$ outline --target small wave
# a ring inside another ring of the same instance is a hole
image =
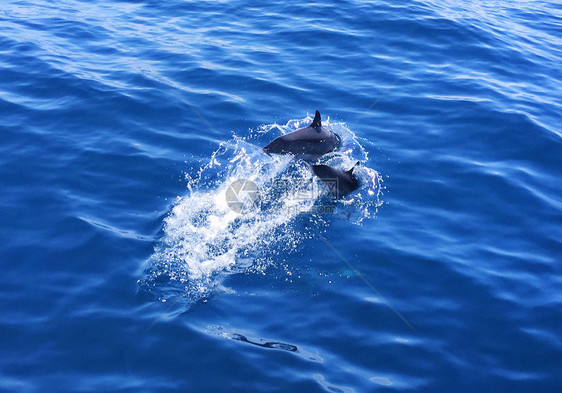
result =
[[[245,137],[234,136],[231,140],[223,143],[201,167],[194,176],[186,175],[188,182],[188,195],[178,198],[164,222],[163,234],[148,262],[147,277],[140,282],[141,287],[163,301],[179,296],[186,308],[224,288],[221,283],[228,274],[266,268],[272,256],[297,249],[303,239],[314,237],[314,231],[305,231],[294,225],[297,217],[304,217],[315,225],[307,227],[317,228],[327,224],[327,213],[335,213],[358,224],[375,215],[380,206],[381,178],[377,171],[366,166],[369,157],[354,134],[342,123],[325,122],[325,127],[338,134],[343,142],[339,150],[322,157],[322,163],[340,168],[349,168],[359,159],[363,164],[356,172],[361,185],[359,190],[338,201],[332,199],[327,188],[311,173],[307,164],[287,156],[268,157],[262,151],[263,140],[287,133],[312,121],[308,117],[301,120],[292,120],[283,126],[275,124],[258,127]],[[249,184],[253,187],[252,194],[243,188]],[[237,199],[233,206],[232,195]]]
[[[228,330],[221,326],[209,326],[200,330],[207,334],[245,343],[267,349],[282,350],[290,352],[299,352],[299,348],[295,345],[278,341],[273,341],[260,338],[250,338],[246,335]],[[310,360],[315,360],[314,358]]]
[[[232,334],[230,338],[234,340],[243,342],[264,348],[271,349],[276,349],[288,351],[292,352],[296,352],[298,350],[297,346],[280,342],[274,341],[255,340],[248,339],[246,336],[239,334]]]

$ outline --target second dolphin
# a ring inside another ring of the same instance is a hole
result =
[[[311,171],[325,183],[332,194],[337,198],[345,195],[353,191],[358,188],[359,182],[353,172],[355,168],[359,163],[358,161],[352,168],[346,171],[336,169],[326,165],[310,165]]]

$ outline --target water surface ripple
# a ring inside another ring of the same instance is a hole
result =
[[[0,354],[0,390],[7,392],[175,392],[338,392],[413,391],[441,392],[558,391],[562,386],[562,270],[562,100],[562,8],[554,1],[506,1],[410,0],[398,3],[351,0],[322,2],[173,1],[4,1],[0,11],[0,218]],[[318,108],[327,126],[342,136],[345,147],[322,160],[345,170],[360,159],[360,190],[337,202],[335,214],[319,214],[317,208],[330,199],[302,163],[266,156],[258,149],[271,139],[307,123]],[[262,209],[241,217],[228,210],[222,197],[230,180],[249,177],[265,190],[280,178],[290,186],[285,193],[264,193]],[[295,198],[307,187],[319,187],[320,193],[307,200]]]

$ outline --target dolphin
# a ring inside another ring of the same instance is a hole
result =
[[[310,126],[302,128],[277,138],[262,149],[266,154],[270,155],[270,153],[279,154],[291,154],[300,159],[311,161],[316,159],[322,155],[330,152],[338,148],[340,140],[338,136],[322,127],[321,120],[321,115],[317,109],[314,119]]]
[[[330,191],[336,198],[348,194],[358,188],[359,182],[353,172],[356,166],[360,164],[359,160],[352,168],[346,171],[336,169],[326,165],[310,165],[312,172],[322,180],[328,187]]]

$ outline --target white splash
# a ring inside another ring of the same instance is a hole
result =
[[[149,261],[148,276],[140,285],[163,301],[179,294],[192,303],[209,296],[218,289],[227,274],[246,271],[259,261],[266,267],[268,258],[280,252],[288,252],[298,247],[303,238],[313,237],[315,233],[305,233],[292,226],[297,216],[306,215],[315,223],[325,222],[318,209],[319,204],[337,202],[329,199],[327,190],[317,178],[313,177],[307,165],[288,156],[270,157],[264,154],[255,139],[272,139],[282,133],[286,133],[309,123],[312,119],[292,120],[284,126],[270,125],[253,130],[247,138],[236,137],[220,146],[193,179],[188,176],[188,194],[177,200],[168,216],[164,219],[163,235]],[[321,163],[348,170],[358,159],[363,164],[356,171],[361,188],[336,204],[346,212],[346,217],[355,216],[356,223],[374,215],[380,205],[379,196],[381,191],[380,176],[376,171],[365,166],[368,160],[367,154],[354,135],[344,124],[325,121],[324,126],[341,136],[342,144],[340,149],[323,157]],[[227,202],[226,191],[230,184],[241,179],[251,180],[259,190],[257,207],[241,214],[231,209]],[[348,209],[355,211],[352,215]]]

